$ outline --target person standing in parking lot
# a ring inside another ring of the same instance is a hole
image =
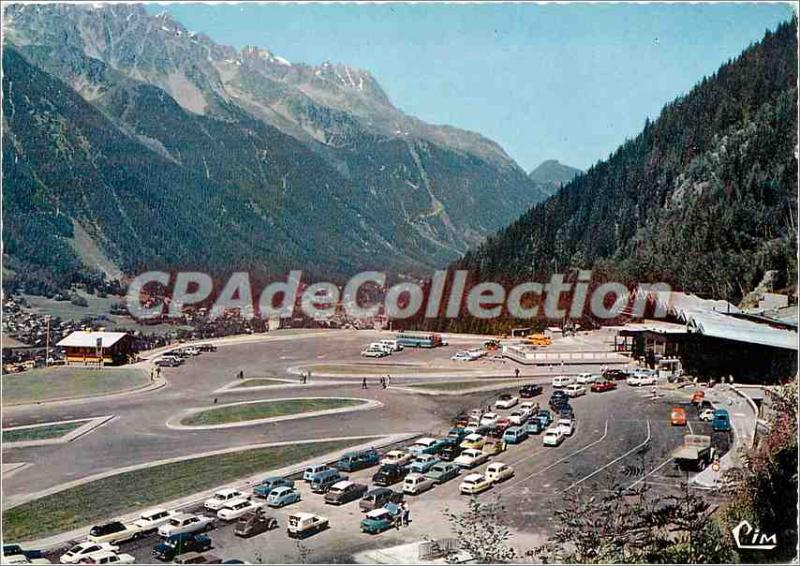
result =
[[[361,387],[362,389],[366,389],[368,388],[367,384],[367,380],[365,376],[362,381],[362,385]]]

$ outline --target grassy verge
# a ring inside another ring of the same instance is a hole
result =
[[[436,382],[420,383],[408,385],[406,387],[417,389],[440,391],[453,391],[474,389],[491,385],[510,386],[516,383],[521,383],[517,380],[486,380],[453,381],[445,382]]]
[[[2,437],[4,443],[28,441],[44,440],[62,437],[87,423],[91,419],[87,419],[68,423],[53,424],[51,425],[46,424],[39,426],[27,428],[3,430]]]
[[[247,378],[233,388],[244,388],[265,386],[278,385],[287,385],[288,383],[284,381],[274,379],[264,378]]]
[[[364,404],[366,402],[356,399],[304,399],[300,398],[277,401],[268,401],[251,403],[215,408],[193,414],[181,420],[181,425],[192,426],[213,425],[242,422],[273,417],[285,416],[317,411],[351,407]]]
[[[246,476],[279,468],[369,441],[364,439],[321,442],[255,449],[221,455],[201,457],[118,474],[59,492],[7,510],[3,514],[4,541],[20,541],[43,537],[71,530],[87,524],[209,489]]]
[[[143,370],[131,368],[116,368],[90,369],[79,367],[53,367],[2,376],[3,405],[37,402],[63,398],[74,398],[113,393],[143,386],[148,383],[149,377]]]

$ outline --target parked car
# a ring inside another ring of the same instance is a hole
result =
[[[455,464],[464,468],[472,468],[482,464],[487,461],[489,456],[481,451],[476,449],[465,449],[454,461]]]
[[[495,425],[498,419],[497,413],[491,412],[485,414],[481,417],[479,425],[483,426],[491,426]]]
[[[283,507],[297,502],[301,500],[301,496],[300,491],[293,487],[283,486],[271,491],[266,501],[267,505],[274,508],[279,507]]]
[[[671,424],[675,426],[685,426],[687,422],[686,410],[681,407],[673,407],[671,411]]]
[[[135,557],[126,553],[119,553],[112,551],[101,551],[81,560],[81,564],[107,564],[111,565],[116,564],[134,564],[136,561]]]
[[[526,428],[523,426],[517,426],[509,428],[505,431],[502,437],[503,442],[510,444],[517,444],[527,439],[528,435]]]
[[[381,466],[389,464],[393,465],[404,466],[410,463],[413,458],[413,455],[403,450],[389,450],[380,461]]]
[[[519,396],[522,398],[531,398],[540,395],[543,391],[543,387],[540,385],[528,384],[521,387],[519,391]]]
[[[463,427],[456,427],[449,430],[445,438],[451,443],[459,444],[468,433],[464,429]],[[447,442],[442,448],[443,450],[447,446]]]
[[[223,559],[211,553],[200,553],[192,551],[177,556],[174,558],[173,563],[178,564],[221,564]]]
[[[380,467],[376,474],[373,475],[372,480],[375,485],[382,486],[386,486],[391,485],[403,479],[407,473],[406,467],[392,464],[387,464]]]
[[[486,441],[486,437],[476,433],[472,433],[467,435],[461,443],[461,447],[464,449],[480,449],[484,445]]]
[[[657,385],[657,379],[655,375],[645,374],[636,374],[625,379],[627,384],[633,386],[638,386]]]
[[[362,350],[360,354],[362,357],[375,358],[381,358],[390,355],[390,353],[383,349],[378,347],[374,347],[370,346],[364,350]]]
[[[493,428],[490,434],[496,438],[501,438],[505,431],[513,425],[512,421],[508,417],[503,417],[498,419]]]
[[[214,527],[214,518],[201,515],[196,515],[185,513],[177,513],[172,516],[168,522],[160,526],[158,530],[159,535],[163,537],[169,537],[173,535],[188,533],[194,533]]]
[[[433,480],[422,474],[418,473],[410,473],[404,478],[403,485],[403,492],[406,494],[417,495],[435,486],[435,482]]]
[[[489,455],[489,456],[498,454],[506,450],[506,443],[500,439],[487,439],[481,450],[483,453]]]
[[[580,373],[576,378],[576,384],[589,384],[593,383],[597,380],[598,376],[590,373]]]
[[[310,488],[313,493],[322,494],[326,493],[334,484],[348,479],[348,475],[331,468],[332,472],[322,472],[315,477],[310,484]]]
[[[580,396],[586,395],[587,391],[586,387],[583,385],[576,384],[572,384],[565,387],[565,391],[568,397],[573,398]]]
[[[411,472],[424,474],[430,470],[439,460],[437,457],[430,454],[422,454],[415,459],[409,466],[409,471]]]
[[[529,436],[532,435],[538,435],[544,430],[545,426],[540,419],[536,418],[529,421],[525,424],[525,429]]]
[[[373,534],[378,534],[394,527],[401,514],[400,508],[396,505],[389,503],[386,506],[371,510],[367,513],[360,523],[360,528],[362,533]]]
[[[329,521],[327,518],[311,513],[300,512],[289,516],[287,527],[287,533],[290,538],[305,538],[328,528],[329,526]]]
[[[247,514],[254,511],[260,507],[260,505],[248,499],[238,499],[229,502],[217,512],[217,517],[222,520],[227,521],[234,521]]]
[[[294,487],[294,481],[289,479],[277,476],[270,477],[263,480],[253,488],[253,495],[260,498],[266,498],[275,489],[279,487]]]
[[[173,513],[165,509],[152,509],[141,513],[134,523],[144,534],[155,530],[162,525],[169,521],[169,520]]]
[[[591,392],[605,392],[614,390],[618,387],[614,381],[599,381],[592,384],[590,388]]]
[[[403,500],[404,496],[402,492],[398,492],[388,488],[376,488],[369,491],[364,495],[359,503],[359,508],[363,511],[369,511],[381,508],[388,503],[400,504]]]
[[[459,488],[460,493],[468,495],[472,495],[480,493],[492,487],[492,483],[482,474],[474,473],[465,476],[460,485]]]
[[[156,545],[153,550],[153,556],[158,559],[164,561],[171,561],[177,556],[186,552],[202,552],[212,547],[212,541],[208,536],[188,533],[182,533],[169,536],[164,540]]]
[[[716,432],[727,432],[731,430],[730,416],[727,410],[723,409],[717,409],[714,413],[712,424],[712,430]]]
[[[513,477],[514,471],[512,467],[502,462],[494,462],[487,466],[485,476],[488,481],[494,484],[501,482]]]
[[[559,418],[557,422],[557,428],[561,429],[565,436],[571,436],[574,432],[574,428],[575,424],[573,419],[569,418]]]
[[[528,419],[531,412],[519,409],[514,411],[507,417],[512,425],[521,425],[525,423]]]
[[[425,437],[417,440],[413,445],[408,448],[408,452],[416,456],[423,454],[437,454],[446,444],[445,440],[427,437]]]
[[[449,462],[437,462],[426,474],[426,476],[439,484],[444,483],[458,476],[461,472],[461,468],[456,464]]]
[[[559,407],[558,412],[559,414],[559,418],[567,418],[571,419],[574,418],[574,411],[572,407],[568,402]]]
[[[696,405],[697,406],[704,400],[705,394],[703,391],[699,390],[693,392],[691,399],[692,404]]]
[[[574,378],[570,376],[555,376],[552,381],[552,388],[562,388],[574,383]]]
[[[365,450],[356,451],[345,453],[335,465],[336,468],[345,472],[351,472],[367,468],[378,464],[380,460],[380,454],[374,449],[370,448]]]
[[[514,396],[510,394],[501,394],[495,402],[494,407],[500,409],[509,409],[517,405],[519,401],[519,397]]]
[[[234,529],[234,535],[244,538],[254,536],[267,531],[277,528],[278,522],[275,517],[265,515],[262,507],[258,507],[257,509],[239,518]]]
[[[439,453],[439,457],[441,461],[451,462],[457,458],[464,449],[460,444],[449,444]]]
[[[246,495],[240,491],[235,489],[225,489],[217,491],[209,500],[208,498],[204,503],[204,507],[209,510],[217,511],[230,501],[237,499],[246,498]]]
[[[354,500],[360,499],[369,490],[366,485],[347,480],[336,483],[332,486],[325,495],[324,500],[326,504],[341,505]]]
[[[607,380],[611,380],[616,381],[624,380],[627,378],[627,374],[624,370],[618,369],[607,369],[602,373],[602,377]]]
[[[311,482],[316,475],[320,472],[324,470],[329,468],[329,466],[322,464],[316,464],[307,467],[304,471],[303,476],[303,480],[307,482]]]
[[[96,543],[87,541],[75,545],[59,557],[59,562],[63,564],[77,564],[82,560],[89,557],[94,554],[107,551],[113,551],[115,552],[119,550],[119,546],[113,545],[109,543]]]
[[[3,545],[2,564],[52,564],[49,560],[44,557],[42,551],[38,550],[24,550],[17,544]]]
[[[557,446],[561,444],[565,438],[563,430],[559,427],[551,427],[546,430],[543,435],[543,446]]]
[[[125,524],[119,521],[114,521],[94,526],[90,529],[87,541],[98,543],[105,542],[115,544],[132,540],[142,535],[142,529],[133,523],[129,524]]]
[[[544,409],[540,409],[537,416],[538,420],[542,423],[542,425],[546,427],[552,422],[552,418],[549,410]]]
[[[569,401],[569,398],[564,390],[557,390],[552,393],[548,403],[551,408],[555,408],[559,405]]]

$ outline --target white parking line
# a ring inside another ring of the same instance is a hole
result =
[[[691,424],[691,423],[692,422],[687,419],[686,423],[689,430],[690,434],[694,434]]]
[[[557,493],[564,493],[568,491],[594,476],[610,466],[646,445],[651,440],[651,427],[648,419],[647,424],[647,435],[644,441],[622,455],[609,462],[588,475],[575,482],[566,488]]]
[[[520,483],[524,482],[531,478],[541,474],[561,463],[601,442],[606,438],[608,431],[608,419],[605,422],[605,429],[603,435],[598,439],[580,449],[573,452],[540,470],[534,472],[523,478],[521,478],[514,482],[504,486],[499,491],[501,492]]]

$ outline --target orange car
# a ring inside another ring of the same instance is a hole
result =
[[[704,399],[705,395],[703,391],[698,390],[694,392],[692,396],[691,401],[694,405],[699,405]]]
[[[675,426],[686,426],[687,420],[686,413],[684,409],[679,407],[674,407],[671,412],[671,424]]]

